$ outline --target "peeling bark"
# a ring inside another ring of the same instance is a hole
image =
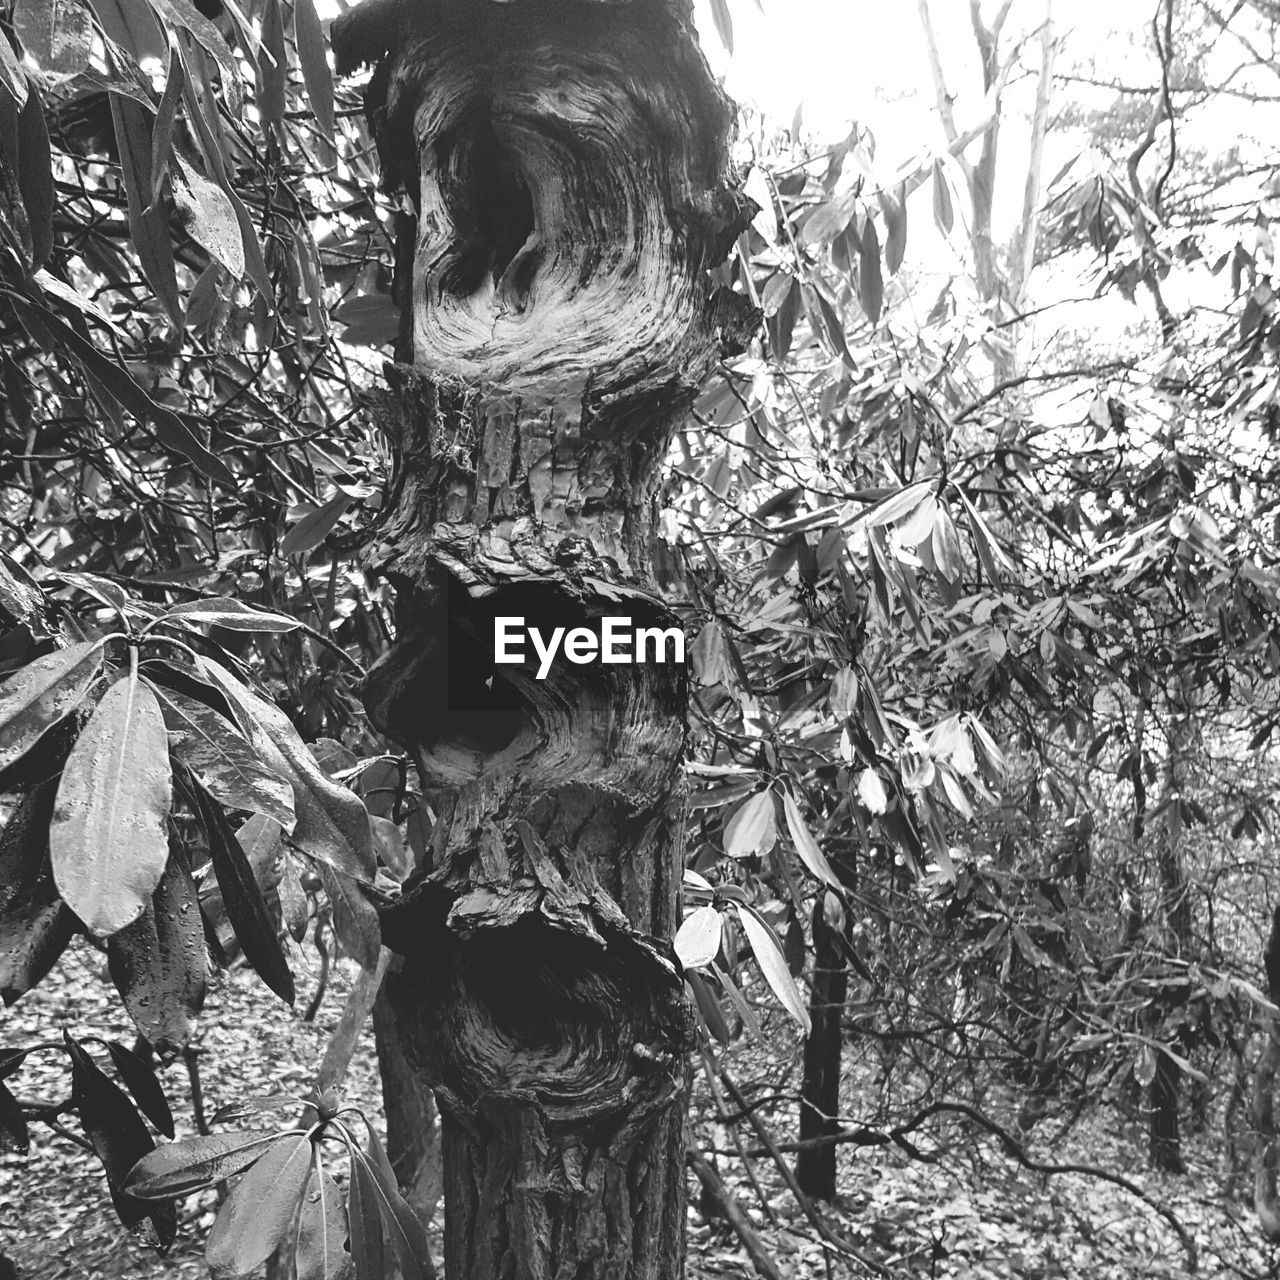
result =
[[[670,1280],[682,1274],[685,1202],[684,1129],[693,1023],[670,940],[678,924],[683,842],[681,767],[688,682],[682,665],[555,665],[542,681],[534,666],[494,665],[494,617],[516,615],[538,628],[592,626],[605,616],[630,616],[636,626],[676,626],[653,581],[651,551],[660,465],[668,442],[721,352],[741,346],[755,319],[739,295],[716,289],[710,277],[750,214],[730,180],[726,150],[733,114],[697,49],[688,1],[368,0],[334,27],[339,70],[375,65],[365,101],[389,187],[408,193],[397,248],[401,335],[380,414],[396,457],[391,492],[365,558],[396,587],[397,640],[365,689],[372,720],[410,749],[439,815],[424,868],[383,916],[384,941],[404,958],[384,990],[407,1061],[437,1096],[442,1120],[446,1268],[451,1280],[554,1277]]]

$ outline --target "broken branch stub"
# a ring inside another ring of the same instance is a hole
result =
[[[656,491],[666,446],[718,358],[743,346],[757,318],[743,298],[712,279],[753,209],[738,192],[727,161],[732,111],[698,50],[688,0],[368,0],[333,26],[339,72],[374,66],[364,97],[389,189],[403,191],[395,285],[403,322],[380,413],[396,457],[391,493],[366,549],[367,563],[396,586],[397,642],[372,673],[365,694],[372,719],[412,750],[439,814],[425,865],[384,917],[384,940],[404,958],[386,987],[413,1059],[437,1092],[445,1122],[446,1262],[450,1276],[678,1276],[683,1254],[683,1130],[691,1020],[670,942],[678,923],[683,836],[680,766],[686,733],[687,673],[680,661],[495,660],[495,625],[505,617],[566,642],[620,614],[657,634],[679,625],[651,580]]]

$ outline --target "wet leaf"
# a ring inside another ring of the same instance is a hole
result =
[[[200,784],[193,781],[190,787],[199,821],[207,836],[215,874],[230,923],[249,963],[270,989],[292,1006],[295,999],[294,981],[274,925],[253,871],[221,807]]]
[[[149,1063],[120,1042],[108,1041],[107,1049],[117,1072],[142,1113],[159,1132],[172,1140],[174,1133],[172,1113],[157,1076]]]
[[[107,938],[137,919],[145,909],[162,876],[169,855],[166,822],[172,799],[166,732],[160,706],[149,686],[130,673],[108,688],[71,751],[60,782],[50,830],[50,853],[58,892],[91,932]]]
[[[226,268],[237,282],[245,275],[246,263],[243,238],[234,204],[220,186],[202,176],[179,155],[174,154],[178,171],[172,175],[172,189],[174,202],[182,226],[199,245]]]
[[[247,1171],[220,1210],[209,1236],[205,1257],[215,1280],[232,1280],[249,1275],[271,1255],[288,1234],[310,1173],[312,1154],[310,1133],[282,1136]]]
[[[140,1033],[160,1050],[187,1046],[204,1001],[208,977],[208,960],[194,882],[180,857],[173,853],[152,899],[139,918],[108,941],[108,967],[112,979]],[[133,1094],[152,1122],[156,1120],[136,1090]],[[171,1138],[172,1132],[157,1124]]]
[[[284,777],[264,763],[235,725],[200,701],[163,686],[153,686],[159,697],[173,755],[198,774],[209,792],[225,805],[263,815],[291,832],[295,822],[292,787]]]
[[[163,620],[176,619],[192,623],[215,625],[232,631],[277,633],[297,630],[302,624],[291,616],[256,608],[230,597],[214,597],[175,605],[164,611]]]
[[[294,22],[297,53],[312,110],[327,141],[332,145],[334,141],[334,98],[332,78],[326,55],[327,44],[313,0],[294,0]]]
[[[306,853],[350,877],[372,883],[376,861],[365,805],[352,791],[334,782],[321,770],[283,710],[257,696],[219,664],[201,656],[200,667],[227,698],[258,757],[293,784],[297,820],[291,840]]]
[[[0,769],[6,768],[32,748],[45,731],[79,706],[102,667],[103,644],[100,640],[72,645],[28,663],[0,686]]]
[[[89,65],[92,43],[92,25],[90,16],[82,0],[20,0],[14,15],[15,30],[27,53],[43,71],[60,76],[72,76],[82,71]]]
[[[72,1064],[73,1099],[85,1132],[105,1171],[114,1206],[121,1221],[127,1226],[133,1226],[150,1216],[163,1246],[167,1248],[176,1235],[176,1213],[172,1203],[150,1204],[136,1198],[123,1189],[126,1178],[137,1162],[156,1146],[132,1102],[97,1066],[79,1044],[64,1032],[64,1038]]]
[[[124,1184],[130,1194],[141,1199],[166,1199],[183,1196],[234,1176],[253,1164],[283,1137],[280,1132],[262,1130],[196,1136],[160,1146],[138,1161],[131,1169]]]

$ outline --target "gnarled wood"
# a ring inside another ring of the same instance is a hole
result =
[[[334,28],[340,69],[375,65],[365,100],[390,188],[404,188],[413,210],[402,218],[396,285],[403,326],[382,415],[397,460],[391,495],[366,557],[397,589],[397,642],[371,675],[365,698],[373,719],[412,750],[439,814],[426,867],[384,917],[384,939],[404,960],[385,988],[406,1053],[439,1098],[443,1128],[447,1271],[452,1280],[575,1276],[671,1280],[683,1271],[684,1131],[692,1021],[670,941],[678,922],[682,853],[681,763],[688,682],[682,665],[556,665],[539,681],[534,666],[494,665],[494,618],[522,615],[531,627],[592,626],[605,616],[630,616],[636,626],[675,626],[650,577],[657,474],[668,441],[720,353],[741,343],[754,317],[738,295],[716,288],[711,278],[749,214],[729,179],[727,145],[733,115],[697,49],[688,0],[516,0],[368,0]]]

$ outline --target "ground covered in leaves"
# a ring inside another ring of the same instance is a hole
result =
[[[1276,1254],[1261,1247],[1253,1214],[1221,1200],[1218,1171],[1191,1146],[1187,1177],[1161,1177],[1146,1170],[1135,1138],[1097,1120],[1076,1126],[1068,1149],[1032,1150],[1039,1159],[1095,1165],[1124,1174],[1175,1213],[1198,1247],[1195,1273],[1174,1231],[1152,1209],[1123,1190],[1076,1174],[1047,1177],[1018,1167],[990,1137],[932,1145],[936,1163],[918,1163],[880,1148],[841,1148],[839,1203],[818,1209],[825,1233],[800,1209],[756,1134],[743,1125],[738,1134],[747,1162],[729,1130],[717,1123],[705,1072],[699,1074],[694,1116],[700,1147],[734,1193],[780,1273],[791,1280],[874,1274],[844,1250],[850,1246],[891,1277],[923,1276],[964,1280],[1161,1277],[1261,1277],[1278,1275]],[[117,1224],[95,1159],[41,1125],[35,1127],[30,1157],[0,1155],[0,1255],[11,1259],[21,1280],[205,1280],[202,1237],[214,1218],[214,1192],[192,1197],[182,1204],[178,1241],[162,1260]],[[328,1042],[348,991],[351,970],[339,963],[314,1023],[269,997],[248,971],[223,975],[211,994],[198,1035],[206,1113],[252,1093],[303,1091]],[[133,1030],[105,974],[105,959],[81,942],[70,951],[54,975],[0,1018],[0,1046],[56,1039],[62,1030],[132,1042]],[[739,1237],[710,1209],[695,1183],[691,1186],[689,1280],[755,1275]],[[737,1080],[783,1096],[794,1089],[794,1043],[780,1015],[765,1012],[765,1039],[743,1038],[724,1057]],[[371,1036],[365,1036],[346,1081],[347,1100],[380,1118],[378,1078]],[[187,1072],[180,1060],[162,1069],[180,1137],[196,1132]],[[47,1054],[44,1066],[23,1070],[23,1095],[66,1091],[65,1055]],[[309,942],[293,960],[301,1010],[315,988],[319,967]],[[782,1143],[794,1134],[794,1119],[784,1106],[771,1112],[771,1132]],[[856,1080],[848,1081],[849,1112],[857,1115]]]

